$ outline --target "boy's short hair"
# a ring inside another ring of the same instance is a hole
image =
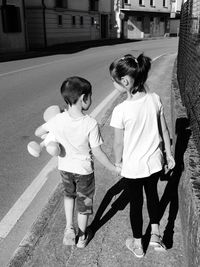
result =
[[[66,103],[70,105],[76,104],[76,103],[81,95],[85,95],[85,99],[89,98],[88,97],[92,92],[92,87],[90,83],[90,82],[83,78],[75,76],[67,78],[63,83],[62,83],[60,91],[61,91],[61,94]]]

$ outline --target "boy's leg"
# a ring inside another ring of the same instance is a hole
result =
[[[73,227],[74,223],[74,211],[75,199],[73,198],[69,198],[71,197],[64,196],[64,206],[66,221],[66,228],[68,228]]]
[[[60,171],[64,188],[65,193],[64,200],[64,208],[66,220],[66,226],[64,231],[63,244],[66,245],[75,245],[75,240],[74,219],[74,213],[75,197],[76,193],[75,191],[76,189],[74,181],[74,175],[75,174],[62,171]]]
[[[87,227],[89,215],[87,214],[82,214],[78,212],[77,218],[79,230],[79,233],[78,233],[80,240],[84,240],[85,239],[85,235]]]
[[[77,247],[82,248],[84,248],[87,244],[89,240],[91,233],[90,234],[87,228],[89,215],[93,213],[93,198],[95,190],[95,184],[94,173],[92,173],[88,175],[79,175],[77,178],[77,203],[76,201],[77,207],[77,212],[78,210],[77,218],[79,230],[78,237],[79,237],[77,245]]]

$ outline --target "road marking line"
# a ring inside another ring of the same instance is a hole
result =
[[[54,63],[65,61],[69,58],[64,58],[66,59],[62,59],[49,62],[35,65],[33,66],[28,67],[19,69],[17,70],[10,71],[5,73],[0,74],[0,77],[8,75],[13,74],[24,71],[31,70],[36,68],[41,67],[48,65],[50,65]]]
[[[4,239],[9,233],[33,200],[37,194],[41,189],[47,180],[48,178],[48,174],[56,168],[57,162],[57,158],[53,157],[45,166],[38,175],[27,188],[0,222],[0,239]],[[91,116],[95,118],[105,107],[118,93],[116,89],[104,99],[90,114]],[[165,55],[166,54],[161,54],[163,55],[158,56],[151,61],[154,61],[161,57]]]
[[[49,169],[53,170],[56,166],[56,161],[58,160],[54,157],[55,158],[51,158],[51,159],[41,171],[38,175],[27,188],[4,217],[0,222],[0,238],[5,238],[20,218],[21,216],[30,204],[39,191],[47,180],[48,178]]]
[[[9,233],[15,225],[25,211],[46,182],[48,178],[48,174],[56,168],[57,164],[57,159],[58,158],[54,157],[50,159],[50,160],[41,171],[38,175],[27,188],[0,222],[0,239],[4,239]],[[95,118],[112,99],[118,94],[118,90],[115,90],[105,98],[90,114],[91,116]]]

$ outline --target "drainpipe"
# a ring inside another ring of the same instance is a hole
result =
[[[42,6],[43,21],[43,25],[44,39],[44,48],[48,47],[47,46],[47,41],[46,26],[46,16],[45,11],[46,7],[45,4],[45,0],[41,0]]]
[[[25,7],[26,9],[25,4],[25,0],[22,0],[23,12],[24,26],[24,30],[25,44],[25,49],[27,52],[29,48],[28,41],[27,28],[26,13]]]

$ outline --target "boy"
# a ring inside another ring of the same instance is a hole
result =
[[[86,231],[89,216],[92,212],[93,197],[95,189],[94,171],[93,166],[92,154],[108,169],[113,172],[119,173],[120,169],[112,164],[101,149],[101,144],[103,143],[96,120],[87,115],[84,114],[84,111],[88,110],[91,104],[91,100],[92,88],[90,83],[82,77],[70,77],[64,81],[61,87],[61,94],[64,100],[68,104],[68,109],[64,112],[57,115],[45,124],[45,129],[53,133],[57,142],[59,142],[64,149],[64,154],[62,153],[58,158],[58,168],[60,172],[65,191],[64,202],[64,206],[66,218],[66,227],[64,232],[63,245],[75,245],[75,234],[73,216],[74,213],[75,199],[76,198],[78,229],[79,227],[77,247],[80,248],[84,248],[87,244],[89,237]]]

